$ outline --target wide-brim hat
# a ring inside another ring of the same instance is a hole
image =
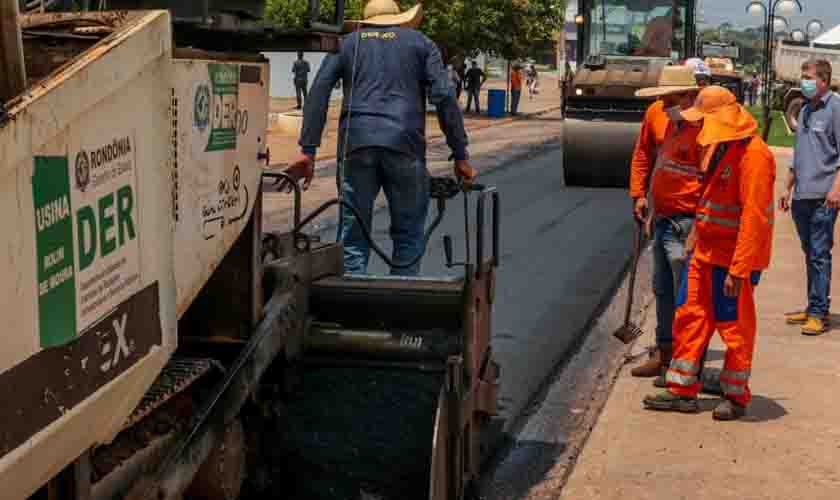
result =
[[[709,86],[701,91],[692,107],[680,112],[685,120],[695,122],[703,120],[703,127],[697,138],[697,143],[702,146],[723,142],[738,140],[753,136],[758,129],[758,125],[751,113],[738,103],[735,95],[725,88],[718,86]]]
[[[370,0],[365,6],[362,20],[351,20],[344,23],[345,29],[351,30],[361,26],[397,26],[409,28],[415,28],[419,25],[423,18],[422,5],[419,3],[413,7],[401,13],[399,5],[393,0]]]
[[[663,69],[656,87],[651,87],[643,88],[635,92],[636,97],[658,97],[666,95],[700,90],[695,78],[695,73],[692,68],[684,66],[665,66]]]

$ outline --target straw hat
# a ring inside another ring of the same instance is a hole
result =
[[[398,4],[393,0],[369,0],[365,6],[363,12],[363,20],[350,20],[344,25],[353,28],[359,26],[399,26],[409,28],[416,28],[422,20],[422,5],[418,3],[414,7],[403,12],[401,12]]]
[[[664,66],[658,82],[658,86],[645,88],[636,91],[635,95],[638,97],[657,97],[677,93],[699,90],[695,77],[695,70],[686,66]]]

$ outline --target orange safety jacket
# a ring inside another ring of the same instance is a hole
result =
[[[702,129],[685,122],[669,122],[664,141],[660,148],[652,175],[651,184],[652,212],[657,216],[667,217],[679,214],[694,214],[700,196],[703,176],[700,169],[702,161],[702,149],[697,143],[697,137]]]
[[[697,233],[694,256],[698,261],[729,269],[727,273],[742,279],[749,278],[752,272],[766,269],[770,262],[774,216],[774,188],[776,168],[775,159],[764,141],[756,136],[717,144],[717,148],[725,144],[728,149],[717,163],[712,162],[710,175],[704,184],[698,204],[695,225]]]
[[[639,136],[637,140],[631,162],[630,193],[631,198],[646,197],[650,173],[654,165],[659,148],[665,139],[666,132],[670,119],[665,111],[664,102],[660,100],[650,105],[645,114]]]

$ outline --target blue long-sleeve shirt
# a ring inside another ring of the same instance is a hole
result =
[[[439,50],[430,39],[416,30],[394,27],[369,27],[353,33],[343,39],[338,53],[327,56],[321,65],[304,106],[304,119],[299,143],[304,153],[314,155],[319,146],[326,121],[330,95],[339,79],[343,81],[344,96],[339,126],[338,157],[342,157],[347,127],[349,121],[348,153],[363,147],[378,146],[406,153],[424,161],[426,152],[426,99],[436,107],[439,123],[456,160],[468,159],[467,147],[468,141],[461,112],[455,97],[455,91],[448,79]]]

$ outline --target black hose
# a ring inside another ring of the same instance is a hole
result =
[[[438,198],[437,214],[432,223],[425,232],[421,251],[410,261],[406,263],[394,263],[374,241],[370,230],[356,208],[350,203],[346,201],[335,198],[324,203],[299,223],[294,229],[294,233],[299,233],[301,229],[307,225],[329,208],[337,204],[349,209],[361,227],[363,237],[376,254],[393,269],[404,269],[411,268],[419,262],[425,254],[430,237],[439,225],[445,212],[445,203],[443,199]]]

